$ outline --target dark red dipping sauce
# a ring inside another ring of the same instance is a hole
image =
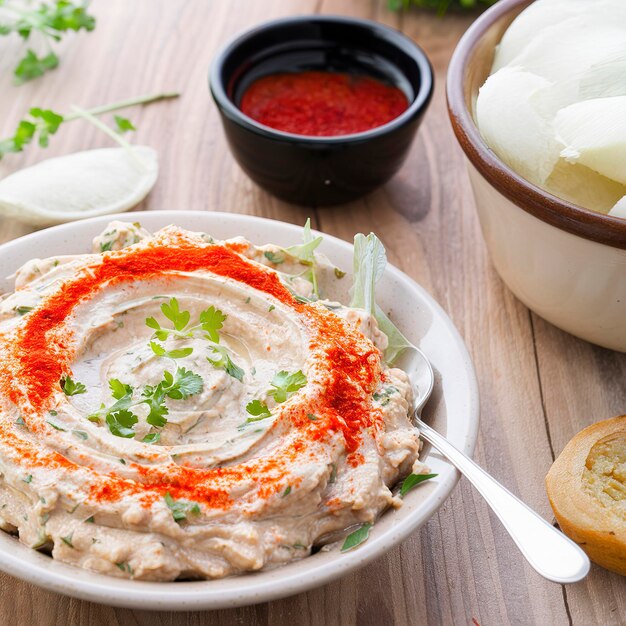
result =
[[[265,76],[253,82],[243,95],[240,107],[242,112],[260,123],[278,130],[300,135],[317,136],[336,136],[363,132],[385,124],[397,117],[410,106],[407,97],[399,88],[391,86],[371,77],[321,71],[307,71],[299,73],[281,73]]]

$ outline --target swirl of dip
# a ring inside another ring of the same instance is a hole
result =
[[[317,545],[355,524],[373,521],[382,510],[400,503],[388,488],[418,464],[419,435],[408,419],[410,389],[405,372],[386,366],[374,341],[386,340],[366,313],[293,295],[299,279],[282,282],[289,271],[300,272],[297,261],[275,257],[275,247],[256,248],[242,238],[221,242],[171,226],[151,236],[137,226],[118,223],[94,242],[103,253],[32,261],[17,273],[16,292],[2,301],[0,328],[0,525],[34,548],[49,550],[54,558],[103,573],[149,580],[222,577],[304,557]]]

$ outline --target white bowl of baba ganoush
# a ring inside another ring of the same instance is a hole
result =
[[[0,284],[7,294],[0,304],[0,389],[2,396],[0,435],[0,569],[60,593],[107,604],[148,609],[190,610],[230,607],[275,599],[319,586],[371,562],[423,525],[447,498],[459,477],[455,469],[421,445],[409,415],[410,389],[406,373],[393,365],[395,337],[390,342],[375,322],[383,310],[404,335],[427,355],[435,371],[435,388],[422,416],[467,453],[473,452],[478,424],[478,390],[469,354],[453,324],[431,296],[399,270],[382,262],[378,247],[359,249],[360,268],[353,293],[353,245],[277,221],[225,213],[170,211],[95,218],[34,233],[0,247],[0,266],[13,275]],[[438,475],[401,496],[399,485],[411,473]],[[372,286],[381,311],[373,315],[346,305],[370,299]]]

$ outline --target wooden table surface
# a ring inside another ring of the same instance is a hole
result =
[[[0,42],[0,128],[7,137],[31,105],[67,111],[72,103],[87,107],[161,90],[181,90],[180,99],[127,112],[139,128],[135,139],[159,150],[161,167],[158,183],[140,209],[220,210],[259,215],[300,224],[311,214],[316,228],[351,241],[355,231],[375,231],[387,245],[390,260],[428,289],[450,315],[467,343],[477,371],[482,405],[481,425],[475,459],[550,521],[554,519],[544,491],[544,477],[554,458],[573,434],[591,422],[626,412],[626,356],[577,340],[544,322],[513,297],[495,273],[483,243],[462,158],[446,117],[444,88],[446,68],[455,44],[474,16],[454,14],[442,19],[416,9],[402,15],[387,11],[386,0],[97,0],[91,5],[99,23],[94,33],[73,35],[61,44],[62,65],[49,75],[20,87],[12,87],[10,74],[21,48],[15,39]],[[408,160],[398,175],[386,187],[351,205],[313,211],[276,200],[255,186],[232,160],[207,88],[207,66],[218,48],[235,33],[270,18],[305,13],[343,14],[375,19],[398,28],[420,43],[432,60],[436,75],[436,93]],[[373,624],[540,624],[618,624],[626,621],[626,587],[622,578],[595,566],[585,582],[565,587],[544,581],[527,565],[493,514],[466,482],[461,482],[435,516],[414,536],[365,569],[319,589],[280,601],[234,610],[200,613],[162,613],[117,609],[63,597],[2,574],[0,578],[0,624]],[[77,122],[59,131],[45,152],[33,146],[22,155],[11,155],[0,163],[0,176],[48,156],[109,144],[110,140],[84,122]],[[29,227],[4,220],[0,222],[0,241],[29,232]]]

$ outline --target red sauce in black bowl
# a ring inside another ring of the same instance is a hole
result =
[[[364,132],[383,125],[396,118],[408,108],[409,102],[402,90],[369,76],[325,71],[304,71],[300,72],[270,74],[254,81],[246,90],[241,98],[240,107],[243,113],[260,123],[284,132],[309,136],[338,136]]]

